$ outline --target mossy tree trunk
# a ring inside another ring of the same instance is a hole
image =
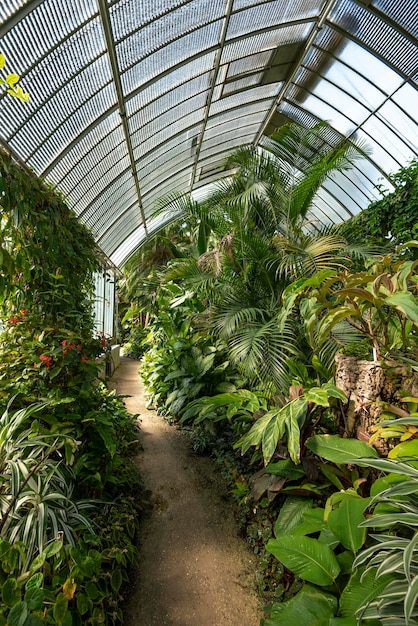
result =
[[[337,386],[345,392],[349,400],[344,412],[345,426],[345,433],[347,437],[355,437],[368,443],[369,439],[386,403],[400,405],[399,391],[403,390],[412,396],[418,397],[418,373],[412,371],[409,367],[393,362],[367,361],[338,354],[336,358],[337,365],[335,378]],[[388,453],[390,446],[387,440],[379,438],[373,444],[383,456]]]

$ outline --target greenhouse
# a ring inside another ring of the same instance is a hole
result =
[[[282,626],[413,626],[418,624],[418,282],[418,6],[415,0],[6,0],[0,4],[0,204],[1,208],[0,339],[0,626],[78,625]]]

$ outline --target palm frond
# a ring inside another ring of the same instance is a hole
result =
[[[286,368],[286,359],[291,355],[296,356],[300,353],[295,345],[293,334],[289,325],[283,330],[279,331],[276,320],[271,319],[266,322],[252,322],[237,330],[229,340],[230,355],[232,360],[241,367],[246,376],[251,379],[256,379],[267,382],[272,380],[279,389],[287,381]]]

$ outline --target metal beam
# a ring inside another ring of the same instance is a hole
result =
[[[226,39],[230,19],[232,12],[234,0],[228,0],[225,12],[225,14],[218,49],[216,54],[213,72],[212,82],[207,99],[202,126],[196,146],[196,150],[195,159],[191,175],[190,186],[190,193],[193,189],[201,150],[211,107],[213,94],[216,87],[217,79],[219,72],[222,55]]]
[[[0,38],[2,38],[15,26],[22,20],[31,12],[37,8],[41,3],[42,5],[43,0],[32,0],[21,7],[10,16],[0,27]]]
[[[138,203],[140,210],[146,235],[148,238],[146,219],[142,203],[140,186],[136,168],[136,164],[132,146],[131,138],[128,121],[126,113],[125,102],[120,76],[120,72],[117,58],[108,5],[106,0],[97,0],[100,15],[102,22],[115,87],[121,120],[128,152],[132,173],[134,180],[138,199]]]
[[[311,32],[301,53],[298,58],[290,75],[281,89],[270,110],[263,122],[254,141],[254,145],[258,144],[265,130],[270,122],[285,94],[291,84],[305,57],[327,18],[337,1],[338,0],[328,0],[319,16],[318,16],[317,21]]]

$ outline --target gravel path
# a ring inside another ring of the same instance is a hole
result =
[[[210,459],[196,456],[182,434],[153,411],[146,409],[142,384],[138,374],[139,362],[124,357],[113,378],[118,393],[131,396],[125,400],[128,411],[140,414],[142,450],[135,460],[146,489],[151,491],[152,508],[141,520],[139,557],[136,577],[126,600],[125,626],[259,626],[262,611],[255,589],[256,558],[249,550],[244,540],[239,537],[233,507]]]

